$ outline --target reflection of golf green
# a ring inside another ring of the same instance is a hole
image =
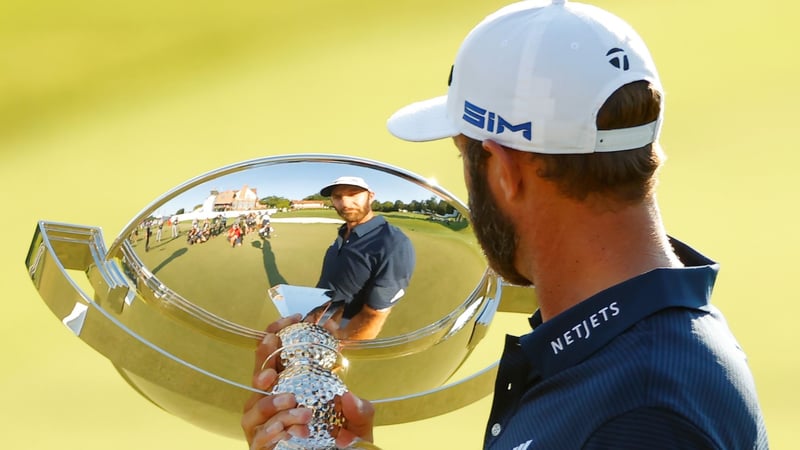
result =
[[[335,237],[338,225],[325,223],[288,223],[274,222],[275,234],[271,239],[261,239],[255,231],[245,236],[241,246],[231,247],[224,232],[204,243],[190,245],[186,242],[185,231],[189,225],[181,223],[182,233],[177,239],[163,238],[161,242],[155,242],[155,235],[151,236],[150,251],[144,252],[144,240],[141,236],[134,246],[147,268],[168,287],[193,303],[223,318],[254,329],[262,329],[276,317],[277,312],[265,294],[270,286],[283,283],[304,286],[314,286],[318,280],[323,254]],[[455,309],[475,288],[486,266],[469,228],[464,228],[465,221],[447,223],[428,220],[425,215],[403,214],[389,214],[386,218],[406,233],[415,247],[417,262],[407,294],[396,306],[381,336],[393,336],[416,329],[434,322]],[[329,216],[330,211],[317,211],[318,216]],[[306,210],[302,216],[309,217],[311,212]]]

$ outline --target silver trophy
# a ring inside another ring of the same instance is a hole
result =
[[[282,450],[308,449],[313,450],[335,448],[335,437],[344,425],[345,419],[335,399],[344,394],[348,389],[336,373],[342,367],[338,340],[324,328],[313,323],[301,322],[288,326],[277,333],[282,342],[282,347],[276,351],[284,368],[280,373],[271,393],[293,393],[299,406],[309,408],[313,411],[309,429],[310,433],[307,438],[293,437],[287,441],[282,441],[274,448]]]

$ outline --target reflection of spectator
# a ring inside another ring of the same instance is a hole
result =
[[[246,225],[246,226],[245,234],[248,234],[253,231],[256,227],[257,222],[256,218],[255,213],[249,213],[246,217],[245,221]]]
[[[178,217],[177,215],[173,215],[170,220],[171,232],[171,237],[174,238],[178,237],[179,233],[178,224]]]
[[[334,309],[333,319],[339,320],[341,338],[356,339],[370,339],[377,336],[395,302],[403,296],[413,271],[415,262],[415,251],[410,241],[399,228],[389,224],[384,217],[374,215],[371,205],[375,195],[363,179],[355,177],[341,177],[319,191],[324,196],[330,196],[335,209],[346,222],[339,229],[336,239],[325,254],[320,278],[316,287],[333,290],[333,297],[330,303],[318,308],[310,314],[307,320],[318,321],[326,309]]]
[[[147,220],[145,223],[146,230],[145,234],[146,238],[145,247],[145,251],[148,252],[149,250],[150,242],[150,238],[152,233],[151,228],[151,220]]]
[[[264,213],[261,217],[261,220],[259,232],[262,237],[270,238],[271,234],[271,218],[268,213]]]
[[[159,217],[157,224],[156,241],[159,242],[161,241],[162,233],[164,222],[162,217]]]
[[[229,229],[228,234],[228,239],[232,247],[241,246],[242,240],[242,229],[238,223],[234,223],[234,225]]]

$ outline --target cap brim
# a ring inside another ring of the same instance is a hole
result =
[[[352,186],[357,187],[366,191],[371,191],[371,189],[367,186],[357,184],[347,183],[335,183],[324,187],[320,191],[320,195],[326,197],[330,197],[334,188],[338,186]]]
[[[447,96],[441,96],[409,105],[395,112],[387,121],[387,127],[390,132],[397,137],[405,140],[419,142],[436,140],[458,135],[460,132],[447,116]]]
[[[323,197],[328,197],[331,195],[332,189],[337,185],[330,185],[323,187],[320,191],[320,195],[325,196]]]

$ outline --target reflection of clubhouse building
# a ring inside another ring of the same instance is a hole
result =
[[[178,215],[178,221],[198,219],[206,219],[219,216],[229,217],[228,218],[241,216],[252,212],[258,214],[265,213],[274,214],[276,209],[268,209],[266,205],[260,204],[257,193],[255,188],[249,188],[245,184],[240,190],[229,190],[220,192],[212,191],[202,204],[191,212]]]
[[[221,212],[230,211],[247,211],[257,209],[263,209],[266,207],[260,204],[257,193],[255,188],[248,188],[246,184],[239,190],[231,190],[220,192],[215,196],[213,196],[213,211]]]

